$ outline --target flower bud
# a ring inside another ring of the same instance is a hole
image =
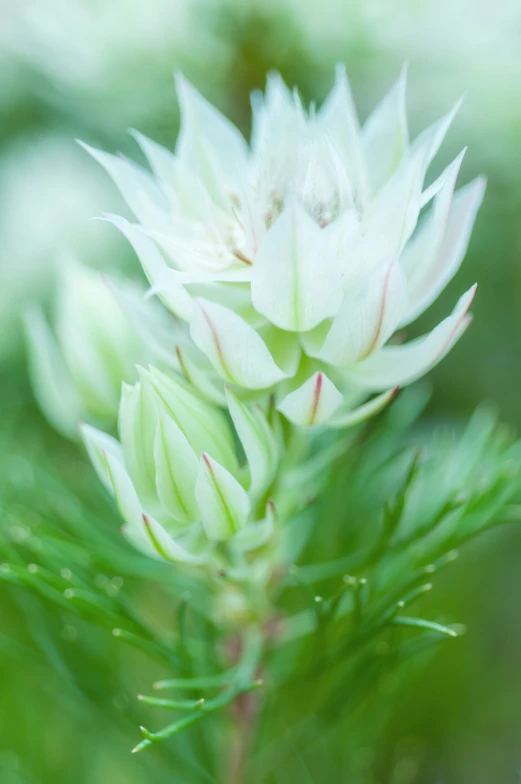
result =
[[[135,377],[135,362],[147,357],[146,349],[114,295],[98,273],[71,261],[66,264],[59,285],[53,330],[49,325],[41,309],[34,308],[26,312],[25,319],[31,378],[36,397],[44,413],[52,424],[67,437],[76,438],[78,421],[86,421],[111,426],[116,418],[122,380],[132,381]],[[130,296],[136,297],[136,290],[127,284],[124,288]]]
[[[89,426],[82,427],[83,438],[96,471],[115,499],[125,523],[124,532],[134,545],[148,554],[175,562],[209,562],[217,542],[228,542],[238,552],[245,552],[263,547],[274,533],[272,506],[264,513],[265,498],[273,482],[278,462],[278,445],[261,408],[248,406],[236,398],[230,390],[226,392],[230,416],[247,463],[240,467],[232,427],[220,408],[210,403],[181,379],[152,367],[147,370],[139,367],[139,380],[132,386],[124,385],[119,414],[119,441]],[[259,523],[257,514],[267,515]]]

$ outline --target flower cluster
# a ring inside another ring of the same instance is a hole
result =
[[[361,128],[343,68],[338,68],[335,86],[321,108],[305,110],[297,94],[289,91],[278,75],[270,76],[265,96],[253,95],[253,129],[250,147],[236,128],[180,76],[177,81],[183,123],[174,154],[141,135],[135,134],[150,164],[152,173],[125,159],[88,148],[112,176],[138,221],[134,224],[109,216],[133,244],[153,291],[173,313],[188,324],[194,345],[183,367],[192,383],[219,400],[224,380],[241,395],[273,393],[279,409],[294,425],[346,426],[381,409],[397,388],[416,380],[443,358],[466,328],[475,286],[461,296],[452,313],[428,334],[400,346],[391,336],[425,311],[460,267],[484,190],[482,177],[454,192],[463,152],[426,188],[426,173],[448,130],[457,107],[410,142],[405,109],[405,72]],[[202,372],[190,373],[193,361]],[[382,393],[365,403],[372,392]]]
[[[221,410],[206,400],[183,382],[154,368],[147,370],[139,368],[139,380],[132,386],[124,384],[119,413],[119,441],[88,425],[82,427],[83,437],[93,463],[100,477],[114,497],[125,522],[123,532],[134,545],[149,555],[171,562],[226,567],[224,544],[236,555],[233,561],[237,566],[239,555],[260,548],[268,542],[274,531],[274,508],[269,494],[275,479],[279,458],[279,444],[261,409],[247,407],[227,388],[226,395],[229,413],[246,459],[243,465],[239,464],[232,431]]]

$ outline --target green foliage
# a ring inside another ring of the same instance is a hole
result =
[[[50,458],[41,456],[50,436],[28,406],[5,405],[16,425],[3,431],[0,546],[2,598],[8,620],[3,626],[2,655],[37,675],[38,689],[50,689],[60,713],[95,716],[105,741],[125,753],[112,739],[121,729],[130,741],[132,725],[145,724],[132,775],[162,782],[162,770],[174,769],[183,781],[216,781],[222,775],[223,748],[231,748],[235,722],[256,728],[245,780],[263,782],[320,781],[341,771],[349,782],[369,782],[385,729],[405,686],[441,644],[451,644],[465,630],[452,618],[430,617],[421,607],[439,571],[455,562],[460,546],[483,531],[520,519],[521,447],[487,410],[478,411],[464,431],[449,426],[436,434],[415,423],[426,397],[416,388],[402,395],[375,424],[340,437],[320,436],[297,447],[307,453],[290,478],[305,490],[300,506],[284,534],[292,564],[274,579],[270,588],[271,618],[263,628],[249,627],[242,642],[215,622],[210,589],[180,568],[146,558],[130,549],[118,532],[118,514],[75,448],[54,438]],[[154,681],[156,690],[169,690],[167,697],[146,695]],[[22,619],[23,639],[14,630],[12,618]]]

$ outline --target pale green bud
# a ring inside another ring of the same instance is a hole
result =
[[[274,519],[271,503],[264,509],[275,475],[279,458],[278,444],[262,410],[257,406],[249,406],[235,397],[230,390],[226,390],[231,423],[220,408],[210,403],[181,379],[153,368],[139,368],[139,380],[132,386],[124,384],[119,415],[120,442],[89,426],[82,427],[83,437],[95,469],[114,497],[125,523],[124,533],[139,549],[162,559],[185,562],[210,562],[216,542],[227,542],[239,554],[262,548],[274,534]],[[246,466],[239,466],[232,421],[246,461]]]
[[[100,274],[73,261],[67,261],[60,280],[52,330],[40,308],[34,308],[26,312],[25,319],[31,378],[35,395],[44,413],[52,424],[67,437],[77,437],[78,421],[85,421],[112,426],[116,418],[122,380],[132,381],[135,376],[135,362],[146,358],[147,353],[143,344],[117,300]]]

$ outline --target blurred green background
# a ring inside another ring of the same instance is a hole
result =
[[[467,96],[433,170],[433,176],[467,144],[468,150],[460,177],[460,185],[484,172],[489,186],[464,265],[454,281],[410,333],[424,332],[450,310],[459,293],[478,280],[472,329],[430,377],[433,393],[426,417],[435,423],[467,417],[482,400],[494,402],[502,420],[519,430],[521,374],[521,6],[518,0],[372,0],[361,2],[291,0],[21,0],[0,6],[0,375],[3,453],[2,524],[21,511],[12,488],[23,486],[24,472],[49,458],[91,477],[76,449],[54,436],[33,407],[25,370],[19,313],[29,300],[51,301],[58,266],[67,251],[102,269],[118,267],[137,277],[139,265],[113,229],[89,219],[104,212],[124,209],[109,181],[73,139],[139,157],[127,130],[134,127],[172,148],[179,123],[171,71],[181,69],[206,96],[248,133],[250,90],[264,86],[267,71],[276,69],[308,99],[322,99],[331,86],[335,62],[345,62],[362,120],[393,83],[404,60],[410,61],[408,108],[413,134],[449,109],[464,92]],[[379,781],[391,784],[507,784],[521,780],[521,578],[520,574],[521,530],[510,529],[476,542],[437,584],[428,609],[467,623],[468,636],[446,648],[410,686],[386,733]],[[105,632],[76,632],[47,617],[34,597],[0,587],[0,782],[14,782],[173,782],[167,754],[137,761],[127,754],[136,739],[136,706],[125,701],[143,679],[140,656],[123,654]],[[58,660],[51,631],[69,646],[68,661]]]

